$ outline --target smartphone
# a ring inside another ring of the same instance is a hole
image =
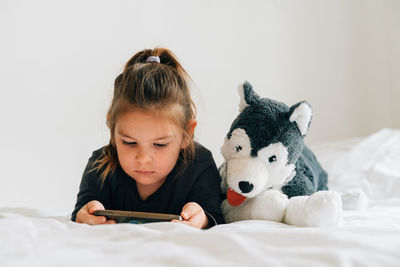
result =
[[[174,219],[178,220],[182,220],[181,216],[172,214],[155,213],[141,212],[126,211],[114,210],[98,210],[94,212],[94,215],[99,216],[104,216],[108,219],[112,219],[119,223],[124,223],[141,224],[157,222],[166,222],[170,221]]]

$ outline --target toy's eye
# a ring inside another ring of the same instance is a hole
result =
[[[288,163],[288,155],[287,148],[280,142],[276,143],[275,143],[268,145],[268,146],[261,149],[257,152],[257,157],[261,159],[262,159],[265,164],[266,167],[276,170],[284,168]]]
[[[274,162],[278,159],[277,158],[274,154],[273,156],[269,157],[269,159],[268,159],[270,163]]]
[[[226,160],[230,160],[232,158],[238,159],[241,158],[250,157],[251,149],[250,139],[249,138],[244,130],[240,128],[236,128],[238,129],[233,130],[231,135],[230,138],[227,136],[225,137],[224,144],[221,149],[221,151],[225,159]],[[269,153],[270,156],[274,153]]]

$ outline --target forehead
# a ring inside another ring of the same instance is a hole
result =
[[[229,140],[233,131],[238,128],[244,129],[251,143],[251,155],[256,156],[259,150],[273,143],[282,142],[282,138],[284,139],[285,132],[290,128],[290,123],[287,117],[287,112],[289,108],[285,105],[268,99],[262,99],[258,105],[251,105],[245,108],[238,116],[232,124],[227,136]]]
[[[154,112],[142,110],[132,110],[119,114],[116,120],[115,131],[120,134],[131,137],[136,138],[158,138],[164,136],[176,135],[179,131],[179,129],[173,121],[166,116],[156,115]]]

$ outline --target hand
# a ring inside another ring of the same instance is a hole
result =
[[[176,220],[172,220],[172,222],[177,222],[189,225],[198,228],[206,228],[208,225],[208,218],[205,213],[201,206],[195,202],[190,202],[184,205],[181,214],[182,219],[183,217],[183,221]]]
[[[107,220],[105,216],[97,216],[92,214],[97,210],[103,210],[105,209],[103,205],[103,204],[96,200],[94,200],[89,202],[80,209],[77,214],[76,218],[76,222],[79,223],[85,223],[90,225],[103,224],[116,224],[115,220]]]

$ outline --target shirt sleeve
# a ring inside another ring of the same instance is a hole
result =
[[[220,208],[222,200],[222,193],[220,188],[221,178],[218,171],[215,163],[210,152],[205,168],[201,172],[192,186],[189,196],[189,202],[193,201],[199,204],[204,210],[209,222],[209,227],[224,223],[224,219]]]
[[[102,183],[100,176],[101,171],[93,170],[93,164],[95,160],[99,157],[99,153],[95,151],[89,160],[83,173],[75,206],[75,208],[71,216],[71,221],[76,221],[76,217],[77,213],[84,205],[93,200],[101,202],[106,209],[110,206],[110,194],[109,183],[107,179]]]

